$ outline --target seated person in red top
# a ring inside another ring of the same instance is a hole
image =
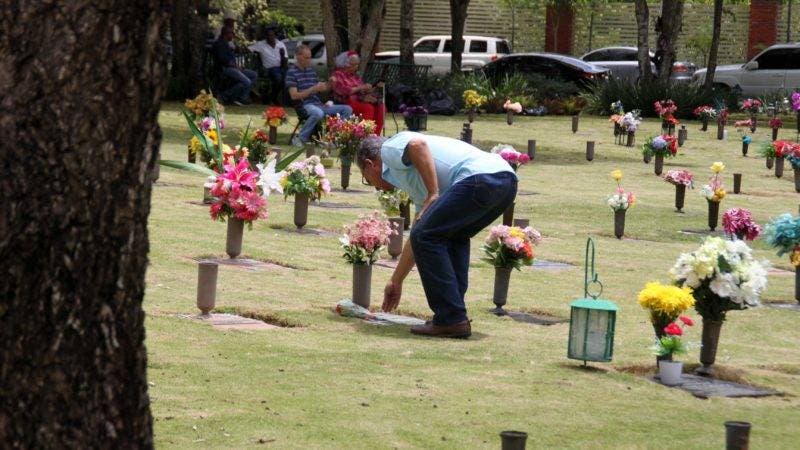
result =
[[[372,85],[363,81],[357,73],[360,59],[357,53],[353,51],[349,51],[339,54],[335,60],[336,68],[331,78],[335,102],[351,105],[354,113],[360,115],[363,119],[372,120],[376,123],[375,134],[380,136],[384,123],[385,108],[380,97]]]

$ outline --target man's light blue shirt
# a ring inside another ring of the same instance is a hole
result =
[[[444,194],[451,186],[468,177],[479,174],[491,174],[501,172],[514,172],[510,165],[497,154],[488,153],[462,141],[446,137],[427,135],[406,130],[393,136],[384,142],[381,148],[382,170],[382,178],[396,187],[408,193],[418,211],[427,196],[427,190],[417,169],[411,165],[410,159],[403,157],[408,142],[414,138],[421,138],[425,140],[434,160],[440,196]]]

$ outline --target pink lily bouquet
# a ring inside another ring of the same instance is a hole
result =
[[[505,144],[499,144],[491,149],[491,153],[498,154],[503,159],[510,164],[512,168],[516,171],[520,165],[524,165],[530,162],[530,158],[527,154],[516,151],[512,146]]]
[[[514,268],[518,270],[524,265],[532,265],[534,257],[533,246],[538,245],[542,240],[541,234],[536,230],[530,227],[523,228],[498,225],[492,227],[483,247],[485,255],[483,259],[498,268]]]
[[[319,157],[315,155],[304,160],[291,163],[286,169],[279,181],[285,197],[290,195],[303,194],[308,196],[309,200],[318,200],[325,194],[330,193],[331,187],[324,168],[322,165]]]
[[[396,233],[390,225],[389,221],[384,218],[379,212],[375,211],[367,215],[361,215],[357,221],[352,225],[345,226],[345,232],[339,241],[344,252],[343,257],[348,263],[355,265],[370,265],[378,259],[380,250],[389,243],[389,237]]]
[[[722,218],[723,228],[728,235],[743,240],[753,241],[760,235],[762,230],[760,226],[755,223],[749,210],[741,208],[732,208],[725,212]]]
[[[693,175],[690,171],[686,170],[670,170],[665,174],[664,179],[665,181],[674,185],[682,185],[693,189]]]
[[[210,176],[205,186],[210,188],[210,193],[213,197],[210,213],[212,219],[224,221],[228,218],[234,218],[242,220],[252,227],[252,223],[258,219],[268,219],[267,199],[271,191],[281,191],[281,187],[277,182],[282,173],[274,174],[275,163],[273,159],[268,166],[258,165],[259,170],[252,170],[250,164],[246,158],[242,158],[237,161],[224,165],[224,170],[222,174]]]

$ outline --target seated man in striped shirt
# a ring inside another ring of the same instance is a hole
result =
[[[285,84],[288,89],[292,102],[302,101],[302,108],[308,116],[299,134],[292,140],[292,144],[299,147],[309,142],[312,134],[318,124],[325,116],[338,114],[343,117],[349,117],[352,113],[352,108],[347,105],[328,105],[323,103],[317,94],[331,89],[328,82],[319,82],[315,71],[310,67],[311,57],[310,47],[301,44],[296,47],[296,64],[289,69],[286,75]]]

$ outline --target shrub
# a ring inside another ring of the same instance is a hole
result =
[[[516,73],[509,76],[505,76],[502,81],[494,89],[487,93],[488,100],[486,108],[488,112],[504,112],[502,107],[504,102],[508,99],[515,101],[519,101],[525,108],[536,104],[536,90],[531,87],[525,75]]]
[[[524,74],[529,86],[536,92],[536,100],[541,101],[547,99],[563,99],[575,96],[580,94],[581,90],[579,86],[572,82],[552,79],[540,74],[533,73],[531,74]]]
[[[594,85],[582,95],[587,104],[587,109],[591,112],[599,114],[611,114],[610,104],[620,99],[627,110],[641,109],[643,116],[656,117],[653,105],[657,100],[672,99],[678,106],[677,117],[692,118],[694,108],[704,104],[715,105],[728,102],[729,98],[722,96],[717,92],[706,90],[702,85],[653,81],[646,83],[633,84],[627,81],[612,78]]]

